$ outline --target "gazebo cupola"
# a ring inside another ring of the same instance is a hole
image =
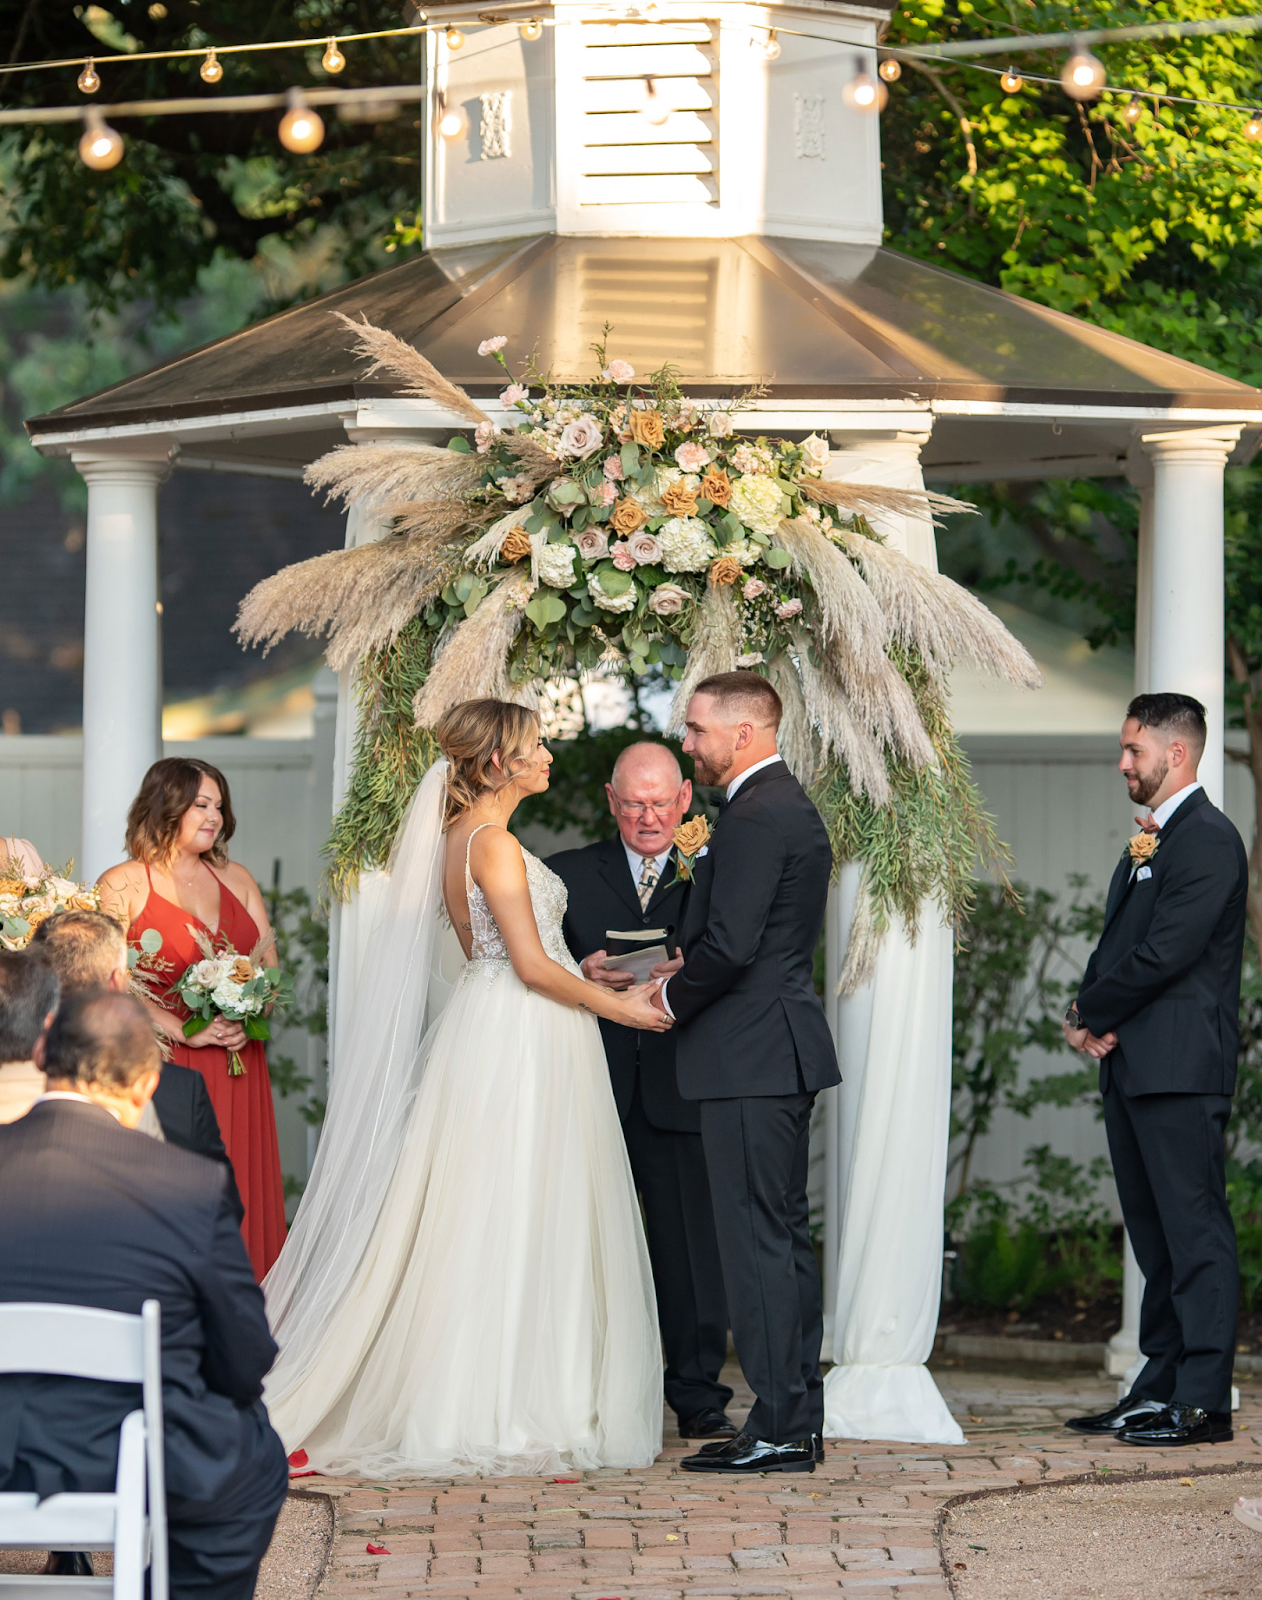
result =
[[[553,231],[566,235],[724,237],[757,234],[878,245],[882,230],[878,118],[849,104],[846,92],[860,61],[874,75],[877,30],[889,13],[885,5],[821,0],[816,4],[654,3],[622,7],[563,0],[531,11],[514,4],[509,22],[462,31],[463,8],[450,8],[452,33],[436,33],[427,57],[433,115],[426,122],[426,237],[432,247]]]

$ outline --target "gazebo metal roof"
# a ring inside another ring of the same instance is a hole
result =
[[[449,377],[486,396],[504,381],[475,348],[490,334],[507,334],[513,359],[535,353],[538,365],[560,379],[592,376],[591,345],[610,322],[610,353],[632,361],[641,376],[671,360],[690,393],[722,394],[761,382],[775,399],[894,406],[1050,407],[1116,417],[1160,411],[1227,412],[1262,423],[1262,392],[1123,337],[884,248],[790,239],[649,239],[546,236],[434,250],[270,318],[27,423],[33,443],[102,437],[110,430],[261,411],[347,407],[395,391],[362,378],[345,329],[330,313],[361,315],[414,343]]]

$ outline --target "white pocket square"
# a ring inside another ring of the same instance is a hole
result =
[[[1152,878],[1152,870],[1150,866],[1145,865],[1139,867],[1136,873],[1136,882]]]
[[[693,859],[699,859],[709,854],[709,846],[706,845],[696,852],[696,857]]]

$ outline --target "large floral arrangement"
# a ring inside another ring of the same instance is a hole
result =
[[[934,894],[952,916],[964,912],[976,855],[999,852],[944,713],[944,674],[958,656],[1030,686],[1039,681],[1032,660],[990,612],[963,589],[903,555],[874,530],[885,519],[967,508],[944,497],[830,477],[830,445],[813,433],[797,440],[752,436],[757,393],[706,403],[687,398],[668,365],[640,382],[630,366],[595,347],[598,376],[588,384],[555,384],[529,364],[514,376],[498,336],[479,349],[503,368],[502,411],[514,420],[502,427],[412,347],[371,325],[350,323],[362,355],[466,424],[445,448],[410,441],[340,447],[311,466],[307,481],[345,500],[371,504],[392,530],[385,539],[286,568],[247,595],[237,626],[242,639],[270,644],[292,628],[328,632],[330,665],[359,667],[363,716],[355,773],[332,840],[334,886],[346,891],[364,866],[384,864],[406,801],[434,751],[430,730],[450,705],[480,694],[531,702],[542,683],[599,668],[640,675],[655,669],[677,684],[672,718],[678,725],[693,685],[710,674],[745,666],[768,676],[786,705],[779,747],[826,815],[838,860],[863,859],[867,879],[846,973],[852,984],[869,971],[877,937],[896,912],[914,929],[920,901]]]
[[[72,864],[60,872],[44,863],[36,872],[22,871],[22,862],[11,862],[8,867],[0,868],[0,948],[15,952],[26,947],[40,923],[60,912],[71,910],[100,910],[100,901],[96,886],[78,883],[71,878]]]

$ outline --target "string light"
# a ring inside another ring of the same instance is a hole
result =
[[[890,83],[898,81],[901,76],[902,70],[901,65],[895,57],[886,57],[880,64],[878,68],[879,75],[885,82]]]
[[[346,65],[346,58],[338,47],[335,38],[329,37],[321,62],[322,68],[326,73],[335,74],[342,72]]]
[[[654,80],[650,75],[644,78],[645,88],[645,99],[642,109],[642,113],[647,121],[654,126],[661,126],[666,122],[670,114],[670,107],[658,90]]]
[[[882,111],[889,97],[885,84],[868,72],[863,58],[856,57],[856,74],[843,90],[843,99],[853,109],[865,114]]]
[[[102,171],[111,169],[119,163],[124,153],[124,142],[121,136],[105,122],[100,111],[95,107],[85,110],[85,130],[79,142],[78,150],[81,160],[92,169]]]
[[[457,28],[451,25],[446,31],[445,36],[447,47],[450,51],[458,51],[465,44],[465,35]]]
[[[527,42],[535,42],[541,38],[544,26],[538,17],[532,17],[520,25],[519,31],[523,40]]]
[[[306,154],[318,149],[324,138],[324,123],[317,113],[307,105],[301,90],[295,88],[289,90],[286,97],[289,108],[279,124],[278,135],[283,146],[292,152]]]
[[[440,98],[437,126],[440,136],[449,140],[459,138],[467,131],[468,125],[467,116],[462,107],[454,105],[448,106],[444,98]]]
[[[1009,95],[1017,93],[1022,89],[1024,80],[1010,64],[1009,67],[999,76],[999,84],[1004,93]]]
[[[1083,102],[1097,98],[1106,83],[1107,75],[1103,64],[1086,50],[1078,49],[1067,58],[1060,75],[1061,83],[1065,91],[1071,98]]]
[[[90,57],[77,79],[77,86],[82,93],[93,94],[100,90],[101,80],[95,69],[94,60]]]
[[[1143,114],[1143,106],[1138,96],[1133,94],[1123,110],[1122,115],[1125,121],[1133,128],[1138,122]]]
[[[782,48],[775,29],[771,29],[763,48],[763,53],[766,60],[775,61],[781,56]]]
[[[217,83],[223,78],[224,68],[218,60],[213,47],[208,53],[199,70],[199,74],[203,81],[210,83]]]
[[[1262,138],[1262,111],[1255,110],[1250,116],[1243,128],[1243,135],[1249,142],[1255,142]]]

